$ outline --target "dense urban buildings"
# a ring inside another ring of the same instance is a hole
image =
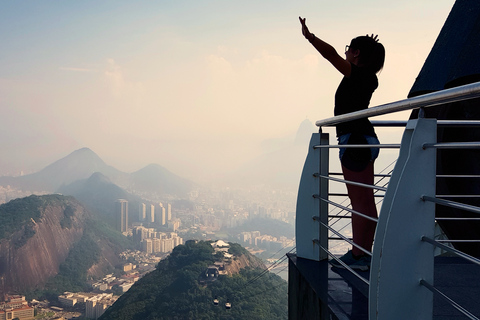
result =
[[[137,226],[133,228],[132,233],[133,238],[136,243],[141,243],[143,251],[147,253],[166,253],[171,252],[173,248],[183,243],[183,239],[179,237],[177,233],[173,232],[159,232],[154,228],[146,228],[142,226]]]

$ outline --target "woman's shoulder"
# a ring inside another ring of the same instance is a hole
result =
[[[351,78],[356,78],[362,81],[367,81],[374,84],[378,85],[378,80],[376,74],[368,68],[359,66],[352,64],[352,67]]]
[[[366,67],[360,66],[353,64],[351,64],[352,72],[352,74],[359,74],[365,76],[374,76],[376,79],[376,75],[375,72],[371,71],[372,70]]]

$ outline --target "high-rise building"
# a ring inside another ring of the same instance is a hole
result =
[[[172,220],[172,217],[171,204],[167,204],[167,219],[168,221]]]
[[[145,221],[146,217],[146,207],[145,203],[140,203],[139,208],[139,221],[141,221],[141,222]]]
[[[150,205],[150,210],[148,214],[148,220],[147,218],[148,222],[149,222],[153,223],[155,220],[155,208],[153,204]]]
[[[159,215],[158,213],[159,218],[159,222],[162,226],[166,224],[166,210],[162,203],[160,201],[159,206]]]
[[[172,221],[169,221],[168,223],[168,227],[171,231],[175,232],[180,226],[180,220],[176,220]]]
[[[143,241],[147,236],[147,229],[142,226],[136,226],[138,227],[134,227],[132,231],[133,239],[135,242],[139,243]]]
[[[152,253],[153,249],[153,246],[152,239],[144,239],[142,243],[143,251],[147,253]]]
[[[157,223],[158,224],[162,225],[164,224],[165,216],[165,209],[162,204],[163,203],[159,203],[159,204],[155,211],[155,220]]]
[[[161,250],[161,240],[157,238],[153,239],[152,240],[152,252],[155,253],[160,252]]]
[[[166,211],[164,207],[161,207],[161,225],[165,225],[166,223]]]
[[[117,230],[121,231],[122,232],[127,232],[128,228],[128,201],[124,199],[118,199],[115,204],[115,212],[117,224]]]

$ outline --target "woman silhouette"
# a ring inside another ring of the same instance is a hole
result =
[[[306,19],[299,17],[302,28],[302,34],[317,50],[330,63],[344,76],[336,92],[334,114],[340,115],[368,108],[372,94],[378,86],[378,80],[376,74],[383,68],[385,57],[385,50],[383,45],[379,43],[376,35],[355,37],[345,49],[345,58],[341,57],[333,47],[311,33],[306,25]],[[374,160],[378,157],[379,149],[375,148],[340,148],[340,159],[345,180],[374,185]],[[356,245],[339,259],[356,270],[368,270],[370,265],[370,256],[358,247],[371,251],[377,223],[352,213],[352,224],[353,240]],[[336,125],[336,132],[339,145],[356,144],[379,144],[378,140],[373,127],[368,118],[363,118]],[[374,218],[378,216],[374,198],[373,189],[347,184],[347,189],[353,210]],[[331,262],[334,266],[343,267],[333,259]]]

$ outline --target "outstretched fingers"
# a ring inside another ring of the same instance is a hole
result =
[[[311,37],[311,35],[307,26],[306,25],[306,18],[303,18],[303,20],[300,16],[299,19],[302,26],[302,33],[307,39]]]

